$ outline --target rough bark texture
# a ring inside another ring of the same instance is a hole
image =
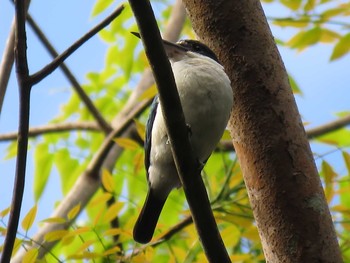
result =
[[[235,148],[240,161],[251,204],[257,224],[267,262],[342,262],[340,252],[331,218],[313,158],[288,80],[287,74],[270,31],[259,0],[183,0],[188,12],[194,28],[199,37],[213,49],[223,64],[231,80],[234,91],[234,106],[229,126]]]

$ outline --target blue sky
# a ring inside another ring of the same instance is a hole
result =
[[[286,67],[302,89],[304,95],[295,97],[303,120],[310,123],[309,127],[313,127],[336,119],[335,113],[349,110],[350,101],[349,90],[350,77],[349,70],[349,64],[350,56],[346,56],[334,62],[328,62],[332,51],[331,45],[316,45],[301,53],[285,48],[279,48]],[[48,0],[44,1],[32,1],[30,12],[33,17],[42,28],[59,52],[61,52],[98,22],[103,17],[91,18],[91,12],[94,2],[93,0],[56,1]],[[70,94],[70,86],[59,69],[33,88],[31,103],[31,126],[43,125],[58,114],[61,103],[67,100]],[[104,64],[104,53],[107,47],[98,37],[94,37],[68,59],[66,63],[80,82],[84,84],[86,72],[102,70]],[[18,125],[18,99],[17,84],[14,71],[11,78],[0,118],[0,133],[15,131]],[[10,204],[15,166],[15,160],[3,160],[8,143],[0,143],[0,169],[1,173],[0,196],[0,211]],[[28,30],[28,56],[31,74],[52,60],[29,28]],[[57,185],[58,181],[57,175],[54,175],[44,194],[45,198],[39,202],[39,218],[46,218],[52,210],[53,204],[61,198],[60,189]],[[14,10],[10,1],[0,0],[0,52],[2,53],[10,27]],[[32,191],[33,161],[30,150],[28,159],[27,178],[22,214],[26,213],[34,204]],[[265,6],[266,14],[272,16],[288,15],[289,11],[274,4]],[[296,30],[272,27],[273,34],[278,38],[285,40],[289,39]],[[318,151],[326,151],[321,147],[312,148]],[[340,158],[336,154],[328,158]],[[344,168],[340,166],[339,170],[344,172]],[[116,6],[121,2],[116,0]]]

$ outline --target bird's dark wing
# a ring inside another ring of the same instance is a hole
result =
[[[148,171],[150,164],[150,159],[151,143],[152,131],[153,125],[157,111],[158,105],[158,96],[156,96],[153,101],[151,107],[150,115],[149,116],[146,127],[145,140],[144,146],[145,156],[145,160],[144,160],[147,177],[148,179]]]

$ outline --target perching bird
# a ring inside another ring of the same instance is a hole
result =
[[[214,53],[205,45],[198,41],[192,40],[183,40],[175,44],[164,40],[164,48],[170,60],[185,117],[186,123],[189,127],[190,140],[193,150],[199,161],[204,164],[210,156],[220,139],[227,125],[233,103],[233,94],[229,79]],[[179,188],[181,184],[174,162],[161,108],[157,98],[154,99],[146,129],[145,148],[145,166],[149,188],[145,202],[133,231],[134,240],[140,243],[148,243],[152,238],[159,216],[167,198],[172,189]]]

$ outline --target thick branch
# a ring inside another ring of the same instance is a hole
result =
[[[231,80],[234,92],[234,105],[229,126],[235,149],[240,162],[251,204],[257,224],[267,262],[342,262],[340,252],[330,214],[310,148],[289,83],[287,74],[270,31],[259,0],[231,1],[203,0],[183,0],[196,33],[216,52]]]
[[[230,262],[230,260],[222,240],[215,221],[205,187],[200,175],[199,165],[192,151],[188,135],[188,131],[185,124],[185,120],[175,82],[171,69],[169,61],[165,53],[161,40],[159,31],[149,1],[129,0],[137,21],[145,48],[146,53],[151,65],[158,88],[160,101],[170,141],[175,162],[194,221],[207,257],[210,262]]]
[[[82,45],[101,30],[112,22],[116,17],[120,15],[124,8],[124,6],[122,5],[115,10],[115,11],[87,33],[73,44],[65,51],[60,55],[53,60],[52,62],[36,73],[34,73],[31,77],[31,84],[35,84],[39,82],[54,71],[56,68],[60,66],[63,61],[67,58],[74,52]]]

